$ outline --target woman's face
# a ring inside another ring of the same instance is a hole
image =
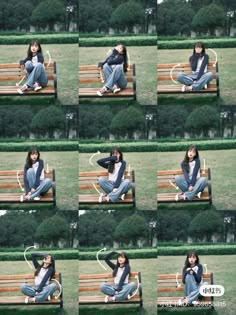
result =
[[[38,52],[39,48],[39,45],[38,47],[37,43],[33,43],[35,44],[32,44],[30,48],[31,48],[31,52],[34,54],[35,54]]]
[[[201,48],[203,47],[197,46],[195,48],[196,53],[197,53],[201,54],[203,49]]]
[[[120,265],[124,265],[126,258],[123,256],[119,256],[118,259],[118,261]]]
[[[189,257],[188,260],[190,264],[190,265],[194,265],[197,259],[196,256],[193,255]]]
[[[37,161],[38,157],[38,152],[35,151],[31,153],[30,157],[32,162],[35,163]]]
[[[195,149],[192,149],[188,150],[188,158],[191,160],[193,160],[196,155],[196,153]]]
[[[119,161],[120,157],[120,153],[118,151],[114,151],[112,155],[117,157],[117,161]]]
[[[47,264],[51,264],[52,260],[51,255],[48,255],[44,257],[43,262]]]
[[[117,49],[119,53],[119,54],[123,54],[123,49],[124,51],[123,46],[124,45],[119,44],[118,46],[117,44]]]

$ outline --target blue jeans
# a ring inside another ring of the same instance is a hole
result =
[[[100,288],[101,292],[109,296],[115,296],[115,300],[117,301],[121,301],[125,300],[128,296],[128,295],[132,295],[136,288],[136,284],[133,282],[129,282],[131,283],[125,284],[122,286],[122,290],[117,294],[115,294],[115,293],[117,286],[112,286],[106,283],[102,283],[100,286]]]
[[[101,187],[109,197],[110,200],[114,203],[117,201],[122,194],[126,194],[131,187],[131,185],[130,180],[126,179],[122,180],[120,186],[118,187],[116,192],[111,191],[114,189],[114,182],[111,181],[106,179],[103,177],[99,177],[98,180],[99,184]]]
[[[47,193],[51,186],[51,180],[47,178],[43,180],[41,180],[39,185],[36,189],[35,192],[30,195],[30,199],[35,199],[33,198],[40,196],[38,195]],[[28,168],[26,176],[29,184],[29,188],[31,189],[34,188],[35,181],[36,179],[36,175],[33,169],[34,168]]]
[[[33,287],[29,285],[25,284],[22,284],[21,287],[21,292],[27,296],[31,297],[35,297],[35,301],[39,303],[44,301],[48,299],[48,296],[51,296],[56,291],[57,285],[54,283],[50,283],[50,284],[43,287],[42,291],[37,294],[36,295],[37,287],[38,286]]]
[[[175,178],[176,185],[184,192],[186,197],[188,200],[192,200],[194,197],[196,195],[204,190],[207,184],[206,179],[205,177],[201,177],[198,179],[197,180],[194,187],[192,191],[188,191],[189,186],[187,182],[184,177],[180,175],[176,175]]]
[[[105,86],[111,90],[116,83],[121,89],[125,89],[127,85],[127,80],[123,69],[123,65],[117,65],[113,68],[109,65],[107,63],[103,66],[103,70],[105,78]]]
[[[201,76],[201,77],[198,81],[194,83],[193,81],[196,80],[197,75],[188,75],[182,72],[180,72],[177,76],[177,80],[181,83],[185,85],[190,86],[191,85],[193,90],[199,90],[203,89],[206,84],[213,80],[213,76],[212,72],[207,72]]]
[[[27,61],[25,64],[25,69],[27,70],[27,74],[26,76],[27,78],[26,83],[29,87],[33,87],[33,86],[36,82],[40,84],[43,88],[44,87],[47,85],[48,81],[47,75],[44,68],[43,64],[39,63],[37,63],[34,67],[31,61]]]

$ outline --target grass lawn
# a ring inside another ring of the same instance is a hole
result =
[[[46,315],[56,315],[60,314],[71,315],[78,315],[78,260],[56,260],[56,271],[62,273],[63,297],[64,303],[64,307],[61,313],[59,306],[32,306],[28,305],[24,306],[13,306],[9,307],[5,306],[0,306],[0,314],[9,315],[13,315],[17,314],[21,315]],[[25,261],[9,261],[5,262],[1,261],[0,263],[1,275],[13,274],[32,273],[33,271],[29,267]]]
[[[61,210],[78,210],[78,201],[77,197],[78,191],[78,152],[41,152],[41,157],[44,161],[45,166],[48,162],[49,168],[55,169],[56,185],[56,194],[57,208]],[[26,152],[0,152],[1,170],[20,170],[24,168],[24,166],[27,154]],[[26,203],[25,204],[7,205],[0,204],[0,209],[12,208],[16,209],[20,208],[21,210],[24,206],[32,208],[32,204],[27,205]],[[37,205],[42,208],[46,208],[46,204],[44,205]]]
[[[190,95],[176,95],[171,97],[161,96],[163,95],[158,96],[158,104],[187,104],[191,102],[191,104],[208,104],[233,105],[235,104],[236,92],[235,88],[236,72],[235,48],[214,48],[218,56],[219,71],[220,93],[220,98],[212,96],[200,95],[196,96]],[[189,58],[192,53],[191,49],[168,50],[164,50],[160,49],[162,50],[158,50],[158,63],[177,63],[188,62]],[[205,50],[209,56],[211,61],[215,61],[215,57],[212,51]]]
[[[236,278],[236,269],[235,262],[236,256],[234,255],[214,256],[208,255],[210,256],[200,256],[200,263],[207,264],[208,272],[213,272],[214,284],[223,285],[225,289],[225,293],[224,296],[215,298],[214,300],[215,304],[215,308],[213,311],[204,309],[190,308],[191,309],[178,308],[180,309],[172,308],[173,309],[168,308],[164,309],[158,308],[158,315],[167,314],[179,314],[188,315],[192,314],[201,315],[209,314],[214,315],[235,315],[235,305],[236,301],[235,292],[236,286],[235,282]],[[185,257],[177,256],[159,256],[157,263],[158,274],[173,273],[182,272]],[[226,306],[220,306],[224,301]]]
[[[156,105],[157,101],[156,86],[156,74],[157,54],[157,50],[156,46],[145,47],[135,46],[129,46],[128,51],[130,56],[131,64],[136,64],[136,71],[137,93],[137,102],[142,105]],[[113,48],[105,47],[81,47],[79,50],[79,65],[97,65],[99,61],[103,61],[106,58],[108,51]],[[111,100],[97,99],[93,103],[105,103],[110,104],[115,101]],[[119,103],[128,102],[120,99]],[[84,100],[80,100],[80,103],[86,102]],[[85,103],[92,101],[89,100]]]
[[[49,51],[53,62],[54,60],[57,64],[57,72],[58,94],[58,100],[56,101],[54,97],[41,97],[43,96],[38,97],[34,96],[34,97],[17,96],[17,97],[0,97],[0,104],[6,105],[7,104],[50,104],[59,103],[63,105],[78,105],[78,45],[74,44],[43,44],[42,47],[45,61],[47,65],[49,59],[46,53],[47,49]],[[1,45],[1,50],[0,63],[14,63],[19,62],[20,59],[25,59],[28,47],[27,45]]]
[[[135,181],[136,199],[136,203],[137,209],[142,210],[156,210],[156,176],[157,154],[152,152],[148,153],[136,153],[124,152],[124,159],[127,163],[127,170],[130,164],[130,170],[135,170]],[[79,153],[79,171],[102,171],[103,169],[97,165],[96,160],[107,156],[109,155],[103,153],[98,156],[94,157],[93,162],[93,166],[90,165],[89,160],[92,154],[90,153]],[[125,207],[122,205],[113,205],[109,204],[109,206],[103,204],[96,206],[89,206],[89,209],[103,209],[109,207],[109,209],[121,209]],[[79,207],[81,210],[85,208],[84,206]]]
[[[140,271],[141,273],[143,294],[144,308],[144,315],[156,315],[157,312],[156,307],[156,285],[157,263],[157,259],[132,259],[130,262],[132,272],[133,271]],[[79,314],[82,315],[109,315],[107,314],[118,315],[139,314],[139,305],[129,305],[125,306],[121,305],[108,306],[104,306],[92,306],[94,307],[80,306],[79,309]],[[102,269],[99,264],[95,261],[79,261],[79,274],[100,273],[104,273],[109,272]]]
[[[207,160],[206,161],[206,167],[211,169],[211,180],[212,188],[213,204],[213,208],[220,210],[236,210],[236,183],[235,179],[236,159],[236,150],[222,150],[220,151],[200,151],[200,157],[203,167],[203,159]],[[158,152],[157,155],[158,166],[158,170],[163,170],[180,169],[180,164],[184,157],[185,152]],[[170,207],[175,208],[173,203]]]

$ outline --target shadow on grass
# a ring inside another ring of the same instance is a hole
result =
[[[189,203],[189,202],[185,204],[181,203],[181,204],[172,203],[166,204],[158,204],[158,210],[168,209],[175,210],[216,210],[215,206],[213,205],[209,205],[209,203]]]
[[[1,97],[0,100],[0,105],[61,105],[61,102],[57,99],[54,98],[54,96],[49,97],[47,96],[29,97],[27,96],[26,98],[23,94],[23,96],[15,97]]]
[[[86,205],[79,205],[79,209],[82,210],[114,210],[139,210],[135,207],[132,206],[134,205],[127,205],[117,204],[115,205],[111,204],[107,204],[101,203],[103,204]]]
[[[183,308],[179,307],[181,308],[164,308],[158,307],[158,315],[174,314],[179,313],[177,314],[190,315],[219,315],[219,314],[215,309],[207,308],[188,307]]]
[[[59,210],[58,207],[54,207],[52,204],[44,203],[39,204],[33,203],[25,204],[27,203],[16,204],[18,203],[6,204],[2,204],[4,203],[0,204],[0,209],[9,210],[33,210],[31,209],[38,210],[45,210],[45,209],[49,210],[50,209],[55,210]],[[1,315],[1,311],[0,313]]]
[[[106,306],[106,308],[102,307],[103,308],[95,307],[86,307],[80,306],[79,309],[79,315],[123,315],[128,315],[126,314],[132,315],[132,314],[136,315],[140,314],[140,310],[139,306],[130,306],[124,307],[117,305],[108,305],[110,306]],[[144,312],[145,315],[148,315],[149,314]]]
[[[138,103],[139,102],[132,100],[134,99],[126,99],[120,98],[116,99],[102,98],[97,98],[91,99],[93,98],[89,98],[87,99],[80,99],[79,101],[79,105],[127,105],[134,105],[143,106]],[[154,104],[153,106],[155,106]]]
[[[70,315],[68,312],[63,309],[59,308],[58,306],[53,308],[52,307],[38,306],[39,305],[35,306],[19,307],[11,307],[7,308],[4,306],[5,307],[0,307],[0,314],[7,315],[16,315],[14,314],[21,315]]]

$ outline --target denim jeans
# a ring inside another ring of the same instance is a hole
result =
[[[199,90],[203,89],[205,85],[209,83],[213,79],[213,75],[212,72],[207,72],[201,76],[201,77],[197,82],[193,83],[194,80],[196,79],[197,75],[188,75],[182,72],[177,75],[177,80],[181,83],[189,86],[191,85],[193,90]]]
[[[48,299],[48,296],[51,296],[56,291],[57,285],[54,283],[50,283],[50,284],[43,287],[42,291],[37,294],[35,294],[36,289],[37,291],[37,286],[33,287],[29,285],[25,284],[22,284],[21,287],[21,292],[27,296],[31,297],[35,297],[35,301],[39,303],[44,301]]]
[[[128,295],[132,295],[136,288],[136,284],[133,282],[129,282],[131,283],[125,284],[122,286],[122,290],[117,294],[115,294],[115,293],[117,286],[112,286],[106,283],[102,283],[100,286],[100,288],[101,292],[109,296],[115,296],[115,300],[117,301],[121,301],[125,300],[128,296]]]
[[[39,63],[37,63],[34,67],[31,61],[27,61],[25,64],[25,68],[27,71],[27,73],[26,78],[27,76],[26,84],[32,88],[36,81],[38,83],[43,87],[47,86],[48,80],[43,64]]]
[[[180,175],[176,175],[175,178],[176,185],[184,192],[186,197],[188,200],[192,200],[194,197],[196,195],[204,190],[207,184],[206,179],[205,177],[201,177],[198,179],[197,180],[193,189],[191,192],[189,191],[188,190],[189,185],[188,184],[184,177]]]
[[[105,78],[105,86],[111,90],[116,83],[121,89],[125,89],[127,85],[127,80],[123,69],[123,65],[117,65],[113,68],[109,65],[106,63],[103,67],[104,74]]]
[[[199,298],[200,294],[200,287],[203,285],[207,285],[208,283],[209,282],[204,282],[200,284],[197,283],[193,275],[187,274],[185,280],[185,295],[188,302],[190,304],[194,301],[195,301]]]
[[[51,186],[51,180],[47,178],[45,179],[40,181],[40,183],[38,187],[36,188],[35,192],[30,195],[30,199],[35,199],[33,198],[40,196],[38,195],[47,193]],[[36,178],[36,175],[32,167],[27,170],[27,172],[26,176],[29,184],[29,188],[32,189],[34,186]]]
[[[131,187],[131,185],[130,180],[126,179],[121,181],[121,183],[120,185],[115,192],[111,191],[114,189],[114,182],[111,181],[106,179],[103,177],[99,177],[98,180],[99,184],[106,194],[108,194],[110,200],[114,203],[117,201],[122,194],[126,194]]]

